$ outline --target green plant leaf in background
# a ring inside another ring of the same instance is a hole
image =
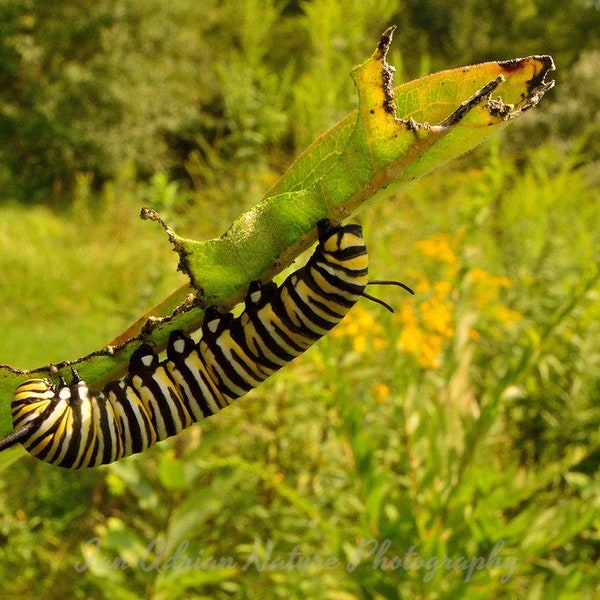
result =
[[[395,27],[390,27],[383,35],[373,55],[352,72],[358,95],[358,109],[310,145],[260,203],[237,219],[221,238],[202,242],[181,238],[151,210],[143,210],[143,217],[160,221],[180,257],[180,268],[189,276],[191,285],[182,288],[146,314],[107,347],[84,358],[26,372],[0,365],[0,436],[11,431],[9,407],[12,390],[26,377],[55,374],[73,365],[93,389],[120,376],[126,369],[129,358],[141,339],[154,343],[158,350],[164,349],[171,329],[197,330],[202,322],[204,308],[211,305],[229,308],[241,300],[250,280],[270,280],[316,240],[315,223],[326,216],[336,223],[346,219],[368,203],[390,195],[417,178],[476,146],[513,119],[536,105],[555,82],[544,79],[555,66],[550,56],[536,56],[499,62],[491,62],[445,71],[393,88],[393,68],[385,61]]]

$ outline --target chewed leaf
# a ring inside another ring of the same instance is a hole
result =
[[[393,68],[385,61],[394,30],[392,26],[383,35],[373,55],[352,72],[358,95],[358,108],[306,149],[260,203],[237,219],[221,238],[200,242],[180,237],[149,209],[142,216],[160,222],[179,255],[181,269],[189,276],[191,286],[179,290],[141,318],[109,346],[84,358],[26,372],[0,365],[0,436],[10,431],[9,401],[14,388],[25,378],[60,373],[69,378],[69,366],[75,366],[89,385],[96,388],[122,375],[131,355],[142,339],[153,343],[158,350],[163,350],[172,329],[192,331],[201,325],[205,306],[217,305],[227,309],[242,299],[250,280],[269,280],[316,240],[316,222],[327,217],[335,224],[377,199],[387,196],[417,178],[476,146],[511,120],[537,104],[554,82],[544,80],[554,66],[550,56],[535,56],[507,61],[485,63],[441,72],[393,88]]]
[[[346,218],[368,202],[396,191],[401,187],[479,144],[506,123],[536,104],[553,83],[544,81],[546,74],[555,67],[549,56],[537,56],[501,62],[492,62],[446,71],[393,88],[393,68],[385,62],[394,27],[384,33],[373,56],[353,71],[360,107],[330,131],[319,138],[302,154],[261,203],[237,219],[222,238],[202,243],[180,238],[171,231],[171,239],[180,256],[181,266],[207,304],[218,304],[234,295],[252,279],[269,279],[315,240],[314,225],[320,218],[329,217],[334,223]]]

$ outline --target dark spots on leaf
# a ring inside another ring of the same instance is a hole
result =
[[[547,55],[535,55],[530,57],[497,62],[498,64],[506,73],[510,73],[521,68],[526,61],[533,61],[539,68],[531,79],[527,83],[527,87],[528,97],[536,93],[542,88],[545,90],[552,88],[553,82],[546,83],[545,78],[548,72],[555,70],[554,62],[551,56]]]
[[[393,90],[394,84],[393,78],[395,71],[394,67],[384,63],[382,66],[382,71],[383,89],[385,97],[383,107],[385,111],[393,116],[396,114],[396,109]]]
[[[391,26],[383,33],[378,44],[378,49],[384,58],[388,50],[392,40],[393,34],[397,26]]]
[[[388,113],[388,114],[395,115],[395,103],[393,99],[392,97],[392,99],[387,99],[383,104],[384,111]]]
[[[478,91],[470,98],[462,103],[447,117],[439,124],[442,126],[451,126],[455,125],[462,120],[464,116],[484,99],[489,98],[491,94],[498,86],[504,80],[504,76],[500,76],[491,81]]]
[[[519,59],[514,59],[503,61],[498,62],[498,64],[505,72],[510,73],[516,71],[520,69],[525,59],[517,58]]]
[[[488,111],[492,116],[497,117],[504,119],[508,117],[514,108],[514,106],[510,104],[505,104],[499,99],[494,100],[490,99],[487,104]]]
[[[405,120],[406,126],[408,131],[416,132],[419,128],[419,124],[411,117],[406,121]]]
[[[384,94],[384,100],[382,105],[385,112],[395,117],[396,111],[393,89],[394,85],[393,78],[395,72],[395,68],[387,63],[386,58],[387,52],[391,43],[393,34],[396,28],[395,26],[390,26],[383,34],[378,44],[378,50],[380,54],[379,60],[381,61],[382,75],[382,90]]]

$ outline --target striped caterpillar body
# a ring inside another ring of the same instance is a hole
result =
[[[368,256],[359,225],[332,226],[326,219],[318,223],[319,241],[314,253],[303,267],[291,274],[279,287],[274,283],[252,283],[245,299],[245,308],[239,316],[219,313],[214,307],[207,310],[198,344],[181,330],[172,332],[167,344],[166,357],[162,362],[149,344],[142,344],[131,356],[128,373],[123,379],[108,383],[101,392],[92,392],[74,371],[70,385],[62,379],[58,386],[45,379],[33,379],[18,385],[11,406],[14,432],[0,442],[0,450],[19,443],[37,459],[62,467],[76,469],[106,464],[145,450],[157,442],[179,433],[192,424],[221,410],[299,355],[340,322],[361,296],[371,297],[364,292],[368,283]]]

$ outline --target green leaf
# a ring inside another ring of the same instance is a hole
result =
[[[68,367],[74,365],[90,386],[97,388],[125,373],[129,358],[142,339],[150,341],[160,350],[165,348],[172,329],[197,330],[202,322],[204,307],[211,305],[229,308],[241,300],[250,281],[271,279],[316,240],[315,222],[327,216],[335,223],[348,218],[369,203],[389,195],[417,178],[476,146],[513,119],[536,105],[553,83],[545,80],[546,74],[554,68],[551,56],[537,56],[500,62],[491,62],[445,71],[393,88],[393,69],[385,60],[394,30],[392,26],[383,35],[373,55],[352,72],[358,95],[358,109],[312,143],[259,204],[238,218],[221,238],[200,242],[180,237],[152,211],[143,211],[143,217],[161,222],[180,257],[180,268],[189,275],[191,285],[180,289],[140,319],[109,346],[84,358],[26,372],[0,365],[0,436],[11,430],[9,404],[13,389],[24,379],[59,373],[70,379]]]
[[[160,455],[158,470],[159,479],[164,487],[171,491],[178,491],[185,490],[187,486],[187,480],[183,462],[175,456],[173,452],[167,452]]]
[[[488,63],[444,72],[392,89],[393,68],[386,63],[386,55],[394,28],[389,28],[384,34],[373,56],[352,72],[358,90],[359,108],[309,147],[260,203],[237,219],[223,237],[203,242],[180,238],[163,223],[180,257],[180,264],[207,305],[220,304],[239,294],[252,279],[269,279],[315,240],[315,223],[326,216],[336,223],[348,217],[368,202],[389,195],[408,183],[477,145],[510,120],[532,107],[554,83],[545,81],[545,74],[554,67],[551,57],[531,57],[512,61]],[[492,100],[491,94],[502,90],[505,100]],[[150,218],[160,219],[152,212]]]

